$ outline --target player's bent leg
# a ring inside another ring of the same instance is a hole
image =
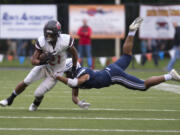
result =
[[[9,105],[11,105],[13,102],[16,96],[23,92],[26,88],[28,86],[24,81],[20,83],[19,83],[13,92],[10,97],[7,98],[8,104]]]
[[[176,81],[180,81],[180,76],[175,69],[173,69],[167,74],[159,76],[155,76],[148,78],[145,82],[145,84],[147,88],[151,87],[155,85],[157,85],[161,83],[169,80]]]
[[[25,88],[28,86],[25,82],[24,84],[24,80],[23,82],[19,83],[16,87],[15,89],[10,96],[6,99],[0,101],[0,105],[4,107],[8,105],[9,106],[12,104],[16,96],[18,95],[25,90]]]
[[[38,107],[42,101],[42,99],[45,97],[43,96],[41,97],[35,97],[34,101],[33,102],[29,107],[29,111],[35,111],[39,108]]]
[[[144,81],[139,79],[136,77],[128,74],[124,72],[121,72],[121,74],[116,76],[113,76],[111,79],[113,84],[118,84],[122,85],[127,88],[129,89],[136,90],[144,91],[148,89],[147,88]]]
[[[137,17],[129,27],[129,32],[127,37],[123,46],[123,54],[133,55],[132,54],[133,42],[135,34],[136,34],[136,32],[140,26],[143,20],[141,17],[138,17],[138,19]]]
[[[163,82],[170,80],[176,81],[180,81],[180,76],[174,68],[173,70],[172,70],[167,74],[159,76],[155,76],[151,77],[146,80],[145,81],[145,85],[147,89],[155,85],[157,85]]]
[[[28,85],[29,85],[34,82],[41,79],[46,77],[46,71],[45,73],[46,69],[44,66],[44,65],[40,66],[35,66],[29,73],[24,80],[24,82]]]
[[[35,98],[32,104],[30,105],[29,110],[30,111],[36,111],[41,103],[44,96],[46,92],[47,92],[52,89],[55,85],[57,81],[50,77],[49,77],[45,79],[39,86],[36,90],[34,94]]]
[[[127,55],[125,54],[121,56],[114,64],[115,64],[121,68],[121,69],[125,70],[129,65],[131,61],[132,57],[131,55]]]
[[[13,91],[11,95],[6,99],[0,101],[0,105],[4,107],[8,105],[9,107],[12,104],[16,96],[17,96],[23,92],[26,88],[29,85],[35,81],[36,81],[44,77],[45,77],[45,73],[43,67],[44,66],[37,66],[33,68],[26,77],[21,83],[19,83]]]
[[[153,86],[160,84],[160,83],[165,82],[165,79],[163,75],[161,76],[153,76],[149,78],[146,80],[145,81],[145,85],[147,89]]]
[[[133,44],[134,36],[127,36],[125,42],[123,46],[123,54],[132,55]]]

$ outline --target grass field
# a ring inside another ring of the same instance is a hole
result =
[[[29,112],[28,109],[33,100],[33,93],[40,82],[36,82],[27,88],[25,92],[18,96],[12,106],[4,108],[0,107],[0,135],[122,135],[180,135],[180,95],[176,93],[162,91],[152,88],[146,92],[132,91],[117,85],[99,90],[91,89],[93,90],[80,90],[80,98],[84,99],[92,104],[89,110],[82,110],[71,102],[71,89],[60,83],[55,86],[52,91],[46,94],[45,98],[38,111],[34,112]],[[0,70],[0,77],[1,75],[0,83],[1,87],[0,92],[0,99],[3,99],[10,95],[13,89],[25,76],[28,72],[28,70]],[[138,72],[130,70],[129,73],[136,75],[144,79],[152,75],[159,75],[164,72],[151,70]],[[177,83],[169,82],[173,85],[180,85]]]

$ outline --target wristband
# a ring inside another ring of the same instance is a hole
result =
[[[71,87],[76,87],[78,84],[78,79],[77,78],[71,79],[69,78],[67,82],[67,84]]]

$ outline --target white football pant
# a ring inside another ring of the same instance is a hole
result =
[[[39,86],[35,91],[34,93],[35,97],[41,97],[48,91],[54,87],[57,81],[57,80],[54,79],[48,71],[46,67],[46,65],[42,65],[40,66],[35,66],[29,73],[24,80],[24,83],[28,85],[29,85],[34,82],[41,79],[44,79]],[[63,74],[62,72],[61,74]]]

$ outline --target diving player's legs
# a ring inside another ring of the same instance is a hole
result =
[[[6,99],[0,101],[0,105],[4,107],[8,105],[9,107],[12,104],[15,98],[16,97],[24,91],[28,85],[29,85],[35,81],[36,81],[44,77],[45,77],[45,73],[43,73],[43,68],[41,66],[37,66],[35,67],[34,67],[23,81],[17,85],[15,89],[13,91],[11,95]]]
[[[116,65],[115,65],[111,64],[113,65],[108,66],[110,74],[111,74],[111,78],[112,84],[119,84],[124,86],[130,89],[138,90],[142,91],[145,91],[149,88],[155,85],[157,85],[161,83],[169,80],[180,81],[180,76],[174,69],[170,71],[170,73],[158,76],[153,76],[144,81],[134,76],[128,74],[123,71],[124,70],[120,68]]]
[[[111,80],[113,84],[119,84],[127,88],[135,90],[139,90],[143,91],[147,89],[146,88],[144,81],[139,79],[136,77],[128,74],[123,71],[120,70],[123,70],[119,68],[115,68],[115,66],[111,72],[111,76],[112,74]],[[114,76],[113,74],[114,71]]]
[[[137,78],[131,75],[129,75],[122,71],[120,70],[125,70],[128,66],[130,62],[132,53],[133,43],[134,36],[142,21],[142,18],[138,18],[140,17],[136,18],[134,22],[129,26],[129,32],[123,47],[123,54],[124,54],[118,61],[113,64],[115,64],[120,67],[119,71],[114,70],[114,72],[117,72],[111,78],[113,83],[117,83],[125,86],[131,89],[144,90],[142,91],[146,90],[152,86],[159,84],[166,81],[171,80],[180,81],[180,76],[175,70],[171,70],[171,72],[167,74],[159,76],[155,76],[151,77],[144,81]],[[119,72],[119,76],[118,74]]]
[[[167,81],[171,80],[176,81],[180,81],[180,75],[175,71],[177,70],[173,69],[168,73],[160,76],[153,76],[149,78],[146,80],[145,81],[145,85],[147,89],[153,86],[161,83]]]
[[[134,35],[135,37],[136,32],[140,26],[143,20],[142,18],[138,17],[138,19],[137,17],[129,27],[129,32],[127,37],[126,38],[125,42],[123,46],[123,54],[120,59],[115,62],[115,64],[116,64],[122,68],[124,70],[128,67],[131,61],[131,58],[133,46]]]

